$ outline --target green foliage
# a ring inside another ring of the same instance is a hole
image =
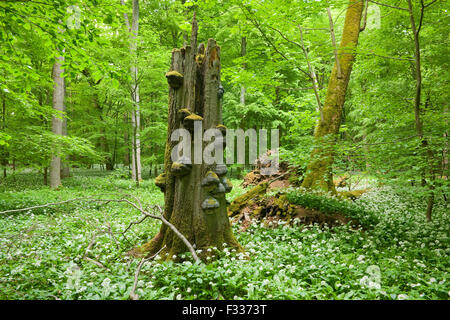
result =
[[[319,97],[323,103],[334,58],[326,9],[330,5],[338,42],[341,35],[348,0],[324,1],[249,0],[245,1],[140,1],[140,24],[135,57],[130,52],[130,34],[125,24],[124,13],[131,17],[131,0],[122,5],[119,0],[42,1],[0,1],[0,164],[7,176],[0,179],[0,211],[61,201],[77,197],[126,194],[139,197],[146,204],[163,204],[163,195],[151,180],[143,180],[138,190],[132,182],[124,159],[129,152],[133,131],[130,114],[135,107],[132,97],[134,85],[129,66],[136,65],[139,71],[142,165],[163,164],[166,138],[168,86],[164,74],[169,70],[171,50],[189,42],[192,14],[196,10],[199,26],[199,43],[214,37],[221,47],[221,81],[225,91],[222,102],[224,124],[229,128],[280,128],[281,159],[305,169],[313,145],[312,133],[320,116],[301,43],[299,25],[303,28],[304,44],[318,79]],[[414,77],[414,47],[408,12],[380,5],[380,28],[368,28],[360,35],[356,60],[347,92],[342,124],[334,152],[334,173],[348,173],[353,188],[358,176],[371,176],[373,190],[354,202],[346,201],[297,189],[286,190],[292,203],[329,213],[337,212],[361,222],[366,230],[355,230],[345,226],[332,229],[298,226],[269,229],[255,223],[247,232],[235,232],[251,259],[227,250],[219,254],[221,259],[207,265],[160,263],[155,260],[144,265],[137,292],[141,298],[159,299],[352,299],[448,299],[449,218],[447,204],[442,201],[449,191],[448,168],[449,75],[448,32],[449,18],[444,1],[429,1],[423,16],[420,34],[423,79],[420,112],[427,149],[418,137],[413,106],[416,81]],[[0,217],[0,299],[128,299],[136,265],[125,253],[135,245],[148,241],[159,229],[158,223],[151,221],[134,226],[125,239],[120,234],[129,223],[140,218],[139,214],[124,204],[101,205],[84,201]],[[48,168],[52,154],[63,156],[65,164],[78,167],[108,164],[114,172],[74,170],[75,176],[63,180],[63,186],[56,191],[43,186],[42,173]],[[64,56],[64,75],[66,86],[66,113],[57,113],[52,108],[52,66],[58,56]],[[103,231],[108,220],[118,243],[107,232],[99,237],[89,256],[101,261],[109,270],[82,259],[88,244],[99,229]],[[52,117],[67,118],[69,135],[62,137],[51,134]],[[425,203],[432,191],[435,199],[433,222],[424,223]],[[377,266],[381,273],[381,283],[367,282],[370,266]],[[230,201],[245,192],[235,180],[235,187],[227,197]],[[421,1],[413,0],[414,16],[420,18]],[[243,36],[247,43],[245,56],[240,52]],[[245,88],[245,103],[241,103],[241,88]]]
[[[235,233],[246,250],[245,254],[238,254],[229,249],[215,253],[220,259],[205,265],[197,265],[188,260],[182,263],[150,261],[142,266],[136,293],[143,299],[322,299],[448,299],[450,288],[448,284],[449,217],[442,202],[437,207],[435,221],[424,225],[423,208],[419,199],[396,194],[389,189],[380,189],[367,194],[356,202],[361,210],[376,212],[379,223],[364,232],[344,226],[331,229],[299,225],[268,228],[255,222],[246,232],[239,232],[239,226],[235,225]],[[133,221],[140,220],[140,214],[124,204],[100,204],[88,202],[79,202],[70,205],[57,207],[39,212],[27,212],[0,216],[0,271],[0,299],[128,299],[139,259],[133,260],[124,254],[136,244],[145,242],[158,232],[160,223],[147,219],[144,223],[133,226],[126,234],[127,241],[120,233]],[[143,204],[163,204],[163,194],[149,181],[144,181],[144,188],[135,189],[132,181],[120,179],[110,175],[99,176],[99,172],[79,171],[75,177],[67,179],[63,190],[55,191],[40,187],[37,181],[24,182],[33,175],[27,173],[14,186],[24,191],[14,191],[11,181],[7,197],[2,192],[0,210],[78,197],[123,192],[139,197]],[[100,231],[106,232],[96,237],[96,243],[87,254],[108,268],[104,269],[82,259],[93,236]],[[372,283],[365,281],[371,277],[370,270],[377,267],[380,272],[380,282]],[[108,234],[106,222],[110,225],[116,241]],[[240,182],[235,180],[235,190]]]
[[[289,202],[310,209],[314,209],[326,214],[341,214],[346,217],[352,219],[355,223],[367,228],[371,228],[375,227],[379,220],[375,212],[367,210],[363,207],[354,203],[352,201],[340,199],[334,196],[319,193],[298,188],[296,189],[286,191],[286,196]]]

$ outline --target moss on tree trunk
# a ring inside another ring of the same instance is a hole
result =
[[[318,123],[314,132],[315,146],[311,154],[310,162],[308,163],[307,172],[304,180],[302,186],[306,188],[319,188],[336,193],[332,178],[333,150],[338,132],[340,127],[347,88],[349,81],[352,68],[356,55],[356,50],[360,29],[360,25],[363,9],[363,1],[350,0],[346,14],[341,43],[338,52],[338,57],[342,76],[338,77],[338,68],[336,63],[335,63],[330,77],[326,96],[322,111],[322,117]]]
[[[213,39],[209,39],[206,48],[201,44],[197,49],[197,24],[194,17],[193,23],[191,43],[180,50],[174,49],[172,53],[171,71],[166,74],[170,86],[169,91],[168,135],[166,143],[164,170],[165,178],[158,178],[158,186],[161,186],[161,181],[165,181],[163,188],[165,195],[164,217],[180,231],[195,248],[203,250],[199,257],[205,256],[209,247],[215,247],[220,250],[225,245],[241,251],[241,247],[233,235],[226,208],[225,189],[226,182],[224,164],[194,164],[194,145],[191,141],[191,157],[192,163],[188,166],[184,173],[180,174],[183,165],[179,163],[174,164],[171,158],[172,150],[177,143],[170,140],[173,131],[180,128],[189,129],[188,122],[202,121],[203,130],[217,127],[222,122],[221,106],[218,94],[220,82],[220,48]],[[183,242],[166,226],[162,225],[158,234],[148,243],[139,248],[138,253],[145,254],[152,254],[162,249],[160,255],[167,260],[178,260],[179,256],[188,250]],[[208,176],[212,180],[214,191],[203,183]],[[194,137],[191,130],[192,141]],[[203,142],[203,147],[208,143]]]

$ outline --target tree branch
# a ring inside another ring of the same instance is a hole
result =
[[[126,203],[133,207],[139,211],[146,216],[155,219],[159,220],[170,228],[180,240],[184,241],[183,242],[191,253],[195,262],[201,262],[195,251],[193,247],[183,234],[180,233],[175,226],[165,219],[163,215],[163,211],[161,207],[157,205],[153,206],[152,210],[158,210],[162,215],[154,215],[143,209],[134,203],[126,199],[93,199],[90,197],[86,198],[78,198],[55,203],[50,203],[43,205],[35,206],[26,208],[10,210],[2,211],[0,213],[1,214],[20,212],[27,211],[35,209],[59,205],[71,202],[79,201],[102,202],[121,202]]]
[[[289,62],[293,62],[280,51],[268,37],[261,27],[257,20],[250,17],[251,13],[249,9],[245,6],[240,8],[246,17],[258,30],[269,45],[284,59]],[[309,77],[307,78],[311,78],[310,74],[299,67],[297,66],[298,69],[303,73]]]
[[[308,52],[305,47],[303,37],[303,33],[302,28],[303,27],[299,26],[300,35],[301,43],[301,47],[305,56],[306,62],[307,60],[308,69],[310,73],[310,77],[312,80],[313,87],[317,104],[318,106],[318,110],[320,115],[320,119],[323,120],[322,104],[321,103],[318,88],[318,83],[316,75],[308,57]]]
[[[337,76],[340,80],[342,77],[342,73],[340,63],[338,56],[337,47],[335,37],[334,29],[334,25],[331,13],[331,10],[329,6],[327,9],[327,10],[329,21],[331,38],[333,47],[336,64],[337,70]]]
[[[360,29],[360,32],[364,31],[366,27],[367,23],[367,19],[368,5],[369,0],[366,0],[365,3],[364,13],[363,20],[363,24]]]
[[[404,8],[390,5],[382,3],[381,3],[371,0],[368,1],[371,2],[375,4],[391,8],[405,11],[410,11],[406,8]]]
[[[132,289],[130,293],[130,298],[133,300],[139,300],[139,298],[135,291],[137,287],[138,280],[139,274],[143,264],[149,260],[157,256],[166,246],[164,245],[160,250],[150,257],[148,258],[142,258],[138,265],[135,273],[134,282]]]

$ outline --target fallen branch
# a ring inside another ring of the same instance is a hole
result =
[[[104,265],[97,261],[89,257],[84,257],[84,259],[95,264],[96,265],[100,267],[108,270],[108,268],[104,266]]]
[[[161,207],[155,204],[152,208],[154,210],[158,210],[160,213],[160,215],[156,215],[152,214],[140,207],[134,203],[126,199],[94,199],[91,197],[86,198],[77,198],[54,203],[50,203],[43,205],[35,206],[26,208],[10,210],[0,212],[0,214],[28,211],[34,209],[46,207],[59,205],[71,202],[79,201],[100,202],[104,202],[108,203],[113,202],[121,202],[126,203],[139,211],[146,216],[155,219],[159,220],[170,228],[176,235],[184,243],[191,253],[195,262],[201,262],[194,249],[185,236],[178,231],[175,226],[165,219],[163,215],[163,211]]]
[[[268,185],[269,185],[275,181],[276,181],[284,177],[290,173],[291,173],[291,170],[288,170],[283,174],[268,181]]]
[[[132,289],[130,293],[130,298],[133,300],[139,300],[139,298],[135,291],[137,287],[138,280],[139,274],[143,264],[149,260],[157,256],[165,247],[164,245],[159,251],[152,256],[147,258],[142,258],[138,265],[135,273],[134,282]]]
[[[72,202],[85,200],[92,199],[90,198],[74,198],[76,199],[72,199],[59,202],[45,204],[43,205],[39,205],[31,207],[19,209],[8,210],[4,211],[0,211],[0,214],[14,213],[19,212],[27,211],[36,209],[43,208],[47,207],[60,205]]]
[[[86,249],[84,254],[82,258],[83,259],[87,261],[91,262],[96,265],[100,267],[108,270],[108,268],[106,267],[101,263],[87,256],[89,252],[96,242],[96,238],[97,236],[105,233],[105,232],[100,231],[98,232],[93,234],[92,238]]]
[[[148,218],[150,218],[146,215],[144,215],[144,217],[137,221],[132,221],[122,233],[121,233],[127,241],[129,240],[125,237],[125,233],[134,225],[135,225],[139,224],[143,222]]]

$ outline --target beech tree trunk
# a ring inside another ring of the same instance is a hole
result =
[[[247,39],[246,37],[242,37],[241,40],[241,56],[244,57],[246,56],[247,44]],[[240,102],[243,105],[245,105],[246,97],[246,87],[243,85],[241,85]],[[245,70],[247,68],[247,64],[245,63],[243,63],[242,68]]]
[[[241,247],[233,235],[227,213],[225,193],[231,191],[231,185],[226,176],[226,164],[195,164],[194,159],[194,144],[191,140],[191,165],[185,165],[172,161],[171,155],[173,147],[178,143],[171,140],[172,133],[179,128],[189,129],[193,138],[192,130],[194,122],[202,123],[203,131],[212,128],[226,128],[221,125],[222,113],[218,91],[220,83],[220,48],[213,39],[209,39],[206,48],[201,44],[197,47],[197,23],[194,15],[192,26],[191,43],[180,50],[174,49],[172,53],[171,71],[166,74],[169,82],[169,100],[168,133],[166,145],[164,165],[164,173],[157,177],[155,182],[165,192],[165,201],[164,216],[198,249],[203,250],[199,256],[203,258],[208,255],[207,248],[214,247],[220,250],[226,245],[241,251]],[[180,255],[188,250],[184,244],[166,225],[162,225],[160,230],[153,240],[137,249],[135,253],[140,254],[153,254],[163,248],[160,255],[167,260],[178,260]],[[178,75],[182,82],[179,87],[171,85],[170,74]],[[186,170],[180,174],[178,170],[181,166]],[[208,186],[204,185],[208,181],[212,182]],[[209,143],[203,142],[203,147]]]
[[[434,155],[427,139],[424,135],[423,128],[423,121],[421,117],[421,99],[422,83],[421,60],[421,56],[419,36],[423,21],[423,17],[425,9],[425,5],[421,1],[421,6],[419,26],[416,26],[416,22],[414,17],[413,6],[411,0],[407,0],[411,26],[411,29],[413,33],[414,41],[415,74],[416,86],[414,102],[415,126],[416,131],[421,143],[421,147],[423,154],[427,159],[428,168],[424,168],[422,176],[422,182],[423,186],[427,185],[426,175],[429,178],[428,185],[429,192],[427,204],[426,217],[427,221],[432,221],[432,213],[434,205],[434,194],[435,186],[434,188],[435,172]]]
[[[8,155],[8,153],[5,147],[6,146],[0,146],[0,150],[1,164],[3,167],[3,177],[6,178],[7,176]],[[6,99],[3,94],[2,97],[2,118],[1,127],[3,131],[6,131]]]
[[[65,58],[61,56],[56,58],[56,60],[53,66],[53,78],[54,84],[53,89],[53,109],[59,112],[64,112],[64,96],[65,90],[64,85],[64,78],[60,75],[63,73],[62,64]],[[61,184],[61,157],[57,149],[56,151],[52,156],[50,167],[50,184],[51,188],[58,188]],[[62,135],[63,125],[64,120],[56,116],[52,116],[52,130],[53,134],[58,135]]]
[[[61,178],[66,178],[70,176],[70,169],[68,165],[63,160],[61,163]],[[62,125],[62,134],[63,136],[67,136],[68,135],[68,131],[67,127],[68,123],[67,122],[67,117],[64,117]],[[67,107],[65,103],[63,105],[63,111],[66,112],[66,109]],[[67,155],[66,160],[68,160],[68,156]]]
[[[133,81],[131,94],[134,107],[133,111],[131,113],[131,122],[132,126],[131,139],[131,163],[132,179],[136,181],[136,185],[139,186],[139,182],[141,179],[141,163],[140,130],[140,108],[139,104],[140,100],[139,92],[137,58],[137,39],[139,27],[139,0],[133,0],[132,7],[132,19],[131,24],[127,13],[124,13],[124,17],[125,23],[131,35],[130,44],[130,54],[133,60],[130,69],[131,76]],[[121,5],[125,5],[125,1],[121,0]],[[126,134],[125,141],[128,137]]]
[[[307,188],[314,188],[318,187],[327,191],[336,192],[332,177],[333,150],[342,119],[342,112],[344,105],[346,92],[349,81],[352,68],[356,55],[355,51],[357,46],[360,30],[360,26],[363,9],[363,1],[350,0],[346,13],[344,26],[338,57],[339,63],[335,63],[329,80],[327,92],[324,104],[322,110],[322,116],[317,125],[314,132],[315,144],[309,161],[305,178],[301,186]],[[338,64],[340,67],[340,77],[338,77]]]
[[[123,164],[125,168],[130,166],[130,155],[129,144],[128,119],[128,115],[126,112],[124,115],[125,130],[124,133],[124,142],[125,148]]]
[[[139,28],[139,0],[133,0],[133,5],[131,31],[130,53],[133,61],[130,71],[132,76],[133,81],[132,98],[134,105],[134,109],[132,112],[131,119],[133,131],[132,134],[132,178],[134,181],[135,179],[137,186],[142,179],[141,174],[141,158],[140,135],[140,100],[138,78],[137,53],[137,39]]]

